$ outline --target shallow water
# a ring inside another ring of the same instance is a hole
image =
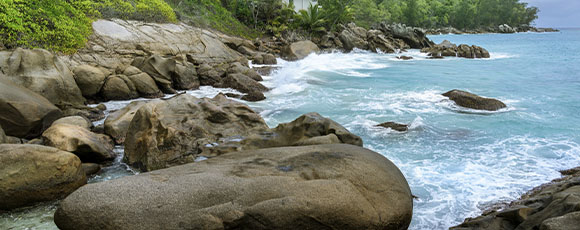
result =
[[[464,218],[480,214],[482,210],[497,202],[515,199],[527,190],[560,176],[558,170],[580,166],[580,78],[580,30],[565,30],[560,33],[537,33],[470,35],[440,35],[431,37],[436,43],[447,39],[455,43],[477,44],[491,51],[492,58],[475,60],[455,58],[429,60],[417,50],[411,50],[402,55],[413,56],[415,60],[405,61],[396,59],[396,54],[375,54],[361,51],[349,54],[339,53],[312,55],[298,62],[280,62],[281,69],[270,77],[265,77],[264,84],[274,89],[266,94],[268,100],[249,104],[259,112],[271,126],[290,121],[307,112],[318,112],[344,125],[354,133],[362,137],[366,147],[378,152],[390,159],[400,168],[410,184],[413,194],[419,197],[415,202],[411,229],[444,229],[462,222]],[[0,229],[53,229],[51,214],[55,205],[41,205],[34,209],[0,215]],[[459,108],[440,94],[452,89],[463,89],[484,96],[497,98],[507,103],[508,108],[497,112],[481,112]],[[113,179],[134,173],[118,161],[89,182]],[[402,133],[374,126],[387,120],[411,124],[410,131]],[[204,87],[189,93],[199,97],[232,91]],[[130,102],[107,102],[108,109],[119,109]]]

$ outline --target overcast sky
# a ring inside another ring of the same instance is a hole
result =
[[[528,2],[530,6],[535,6],[540,9],[539,18],[535,22],[537,27],[576,27],[580,28],[580,0],[520,0],[523,2]]]

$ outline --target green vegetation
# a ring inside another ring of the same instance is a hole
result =
[[[212,28],[227,34],[240,36],[248,38],[256,37],[258,33],[250,29],[234,17],[232,12],[225,8],[219,0],[166,0],[175,10],[178,14],[180,20],[192,25],[204,28]],[[240,5],[238,8],[245,11],[249,11],[249,9]]]
[[[520,2],[519,0],[358,0],[357,3],[351,3],[348,7],[352,7],[355,12],[355,20],[359,25],[368,26],[384,21],[402,23],[413,26],[428,28],[434,28],[450,26],[460,29],[471,29],[508,24],[513,26],[528,25],[537,18],[538,8],[534,7],[528,7],[527,3]],[[335,0],[345,2],[350,0]]]
[[[97,18],[110,18],[114,17],[155,22],[176,22],[176,17],[170,6],[162,0],[33,0],[1,0],[0,5],[0,43],[9,48],[15,47],[38,48],[43,48],[66,53],[73,53],[78,49],[84,47],[88,37],[92,32],[91,21]]]

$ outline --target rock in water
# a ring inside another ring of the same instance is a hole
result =
[[[464,107],[479,110],[497,111],[497,110],[508,107],[504,103],[496,99],[486,98],[464,91],[458,90],[452,90],[442,95],[447,97],[458,105]]]
[[[104,133],[110,136],[114,139],[117,144],[121,144],[124,143],[129,126],[138,109],[143,105],[147,103],[146,101],[134,101],[122,109],[114,112],[109,115],[106,119],[104,123]]]
[[[71,153],[59,150],[55,148],[37,145],[19,144],[15,145],[11,144],[0,144],[0,174],[0,210],[7,210],[32,204],[36,202],[47,201],[61,198],[67,195],[86,183],[86,179],[85,174],[81,167],[81,162],[78,157]]]
[[[411,221],[413,203],[410,189],[403,175],[394,164],[379,154],[354,145],[318,145],[316,146],[274,148],[252,151],[236,152],[199,162],[84,186],[63,200],[55,214],[55,222],[60,229],[119,229],[126,230],[147,228],[156,229],[363,229],[406,229]]]
[[[114,159],[115,155],[113,151],[113,145],[111,139],[105,135],[93,133],[83,127],[67,124],[55,124],[45,131],[42,135],[44,143],[49,146],[55,147],[62,150],[75,153],[84,162],[100,163],[105,161]]]
[[[79,106],[84,104],[85,100],[82,95],[75,81],[73,74],[63,62],[58,57],[46,50],[38,49],[30,50],[19,48],[13,51],[6,51],[0,52],[0,79],[5,79],[39,94],[47,99],[54,104],[61,108],[73,105]]]
[[[154,170],[176,165],[192,162],[199,153],[207,146],[217,142],[222,138],[234,137],[238,138],[269,129],[263,119],[246,105],[241,103],[230,100],[221,94],[211,99],[205,98],[199,99],[189,95],[183,94],[167,100],[157,100],[147,103],[138,109],[129,126],[126,137],[125,160],[128,163],[145,171]]]
[[[24,138],[33,138],[38,136],[56,120],[62,116],[62,112],[47,99],[30,90],[23,88],[5,80],[0,80],[0,126],[2,126],[6,134],[10,136],[14,136]]]
[[[289,45],[282,50],[282,54],[281,55],[288,60],[289,60],[293,61],[302,59],[306,57],[310,54],[319,52],[320,50],[318,46],[312,42],[308,40],[304,40],[304,41],[295,42]]]
[[[387,122],[376,125],[381,127],[388,128],[389,128],[393,130],[400,131],[398,132],[403,132],[408,131],[408,125],[404,124],[401,124],[393,122]]]

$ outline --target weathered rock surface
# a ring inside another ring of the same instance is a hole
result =
[[[9,81],[0,79],[0,124],[7,135],[25,138],[33,138],[38,136],[56,120],[62,116],[62,112],[47,99],[30,90],[16,85]]]
[[[31,50],[19,48],[13,51],[4,51],[0,52],[0,79],[8,80],[15,84],[28,89],[44,97],[54,104],[61,108],[73,105],[83,105],[85,101],[76,83],[72,73],[59,57],[46,50],[38,49]]]
[[[79,116],[67,116],[69,117],[64,117],[54,121],[52,125],[63,124],[75,125],[76,126],[82,127],[88,130],[92,127],[92,123],[87,119],[83,117]]]
[[[392,35],[394,38],[401,39],[412,48],[420,49],[426,47],[430,47],[435,44],[426,37],[424,30],[420,28],[408,27],[403,24],[389,24],[381,23],[378,29],[382,31],[386,34]]]
[[[55,214],[55,222],[60,229],[141,229],[145,226],[155,229],[349,229],[406,229],[411,221],[412,211],[412,196],[405,178],[393,163],[379,154],[354,145],[320,145],[316,146],[275,148],[251,151],[237,152],[194,163],[84,186],[63,200]]]
[[[128,78],[133,84],[141,97],[150,98],[154,98],[161,97],[164,95],[161,91],[157,86],[154,80],[148,74],[143,72],[137,68],[133,66],[129,66],[124,70],[123,74],[128,77]]]
[[[104,123],[104,133],[110,136],[114,139],[117,144],[121,144],[124,143],[129,126],[138,109],[143,105],[148,102],[142,101],[134,101],[122,109],[114,112],[109,115],[106,119]]]
[[[497,111],[497,110],[508,107],[504,103],[496,99],[480,97],[480,96],[465,91],[457,90],[452,90],[442,95],[447,97],[458,105],[464,107],[479,110]]]
[[[114,70],[121,66],[127,66],[137,57],[146,57],[152,54],[163,56],[169,56],[187,55],[193,60],[203,63],[229,63],[238,61],[243,62],[245,57],[230,48],[220,41],[220,37],[215,33],[181,23],[177,24],[161,24],[136,21],[115,20],[98,20],[92,23],[94,32],[89,39],[86,48],[80,50],[67,58],[67,62],[72,66],[83,64],[89,64]]]
[[[290,44],[286,47],[283,49],[281,54],[285,59],[293,61],[302,59],[306,57],[312,53],[316,53],[320,51],[319,47],[311,41],[307,40],[303,40],[305,41],[300,41]]]
[[[396,131],[403,132],[408,131],[408,125],[404,124],[397,123],[393,122],[385,122],[380,124],[376,126],[378,126],[391,129]]]
[[[552,182],[535,188],[525,194],[518,200],[512,202],[508,205],[499,210],[493,210],[486,213],[479,217],[466,219],[463,223],[450,229],[457,230],[479,229],[483,230],[487,229],[512,230],[559,230],[578,229],[580,222],[580,169],[576,168],[562,172],[565,176]]]
[[[105,135],[93,133],[87,129],[75,125],[65,124],[55,124],[45,131],[42,135],[44,144],[53,147],[76,154],[83,162],[87,162],[98,163],[114,159],[115,155],[113,151],[113,145],[111,139]]]
[[[335,36],[331,34],[324,36],[321,40],[321,46],[328,48],[332,48],[334,45],[341,48],[346,51],[351,51],[354,49],[368,50],[374,52],[394,53],[398,50],[403,50],[409,48],[419,48],[430,47],[433,43],[427,38],[422,30],[418,28],[407,27],[400,24],[388,25],[383,23],[376,29],[367,30],[352,23],[350,23],[343,27],[341,32]]]
[[[130,123],[126,137],[125,158],[126,162],[145,171],[149,171],[192,162],[199,156],[215,156],[230,152],[236,151],[274,147],[339,143],[344,143],[362,146],[361,138],[353,134],[337,123],[314,113],[304,115],[292,122],[280,125],[273,129],[269,129],[261,117],[246,105],[228,99],[221,94],[212,99],[204,98],[200,99],[187,95],[180,95],[168,100],[157,100],[143,105],[138,109]]]
[[[208,144],[210,146],[221,138],[240,137],[247,136],[251,133],[263,131],[268,128],[261,117],[244,104],[230,100],[220,94],[212,99],[204,98],[200,99],[185,94],[166,100],[155,100],[140,107],[135,114],[129,126],[125,142],[125,161],[130,164],[143,170],[148,171],[191,162],[201,153]]]
[[[4,131],[1,126],[0,124],[0,144],[6,143],[7,142],[7,138]]]
[[[237,90],[243,93],[262,93],[268,91],[268,88],[251,78],[245,75],[241,74],[228,74],[223,80],[221,86],[227,88],[232,88]]]
[[[107,100],[124,100],[133,99],[139,97],[136,86],[133,83],[127,76],[123,75],[112,75],[107,77],[106,81],[102,89],[102,96]]]
[[[476,58],[490,58],[489,52],[485,49],[481,47],[475,45],[469,46],[465,44],[462,44],[458,46],[452,43],[445,39],[443,42],[437,45],[430,47],[422,49],[421,52],[426,53],[431,57],[453,57]]]
[[[95,97],[99,93],[105,82],[106,78],[105,73],[98,68],[88,65],[80,65],[73,69],[75,81],[81,91],[83,96],[88,97]]]
[[[78,157],[71,153],[59,150],[55,148],[37,145],[20,144],[16,145],[10,144],[0,144],[0,183],[0,210],[7,210],[19,207],[30,205],[36,202],[47,201],[57,199],[64,197],[86,183],[86,178],[81,166],[81,162]]]

